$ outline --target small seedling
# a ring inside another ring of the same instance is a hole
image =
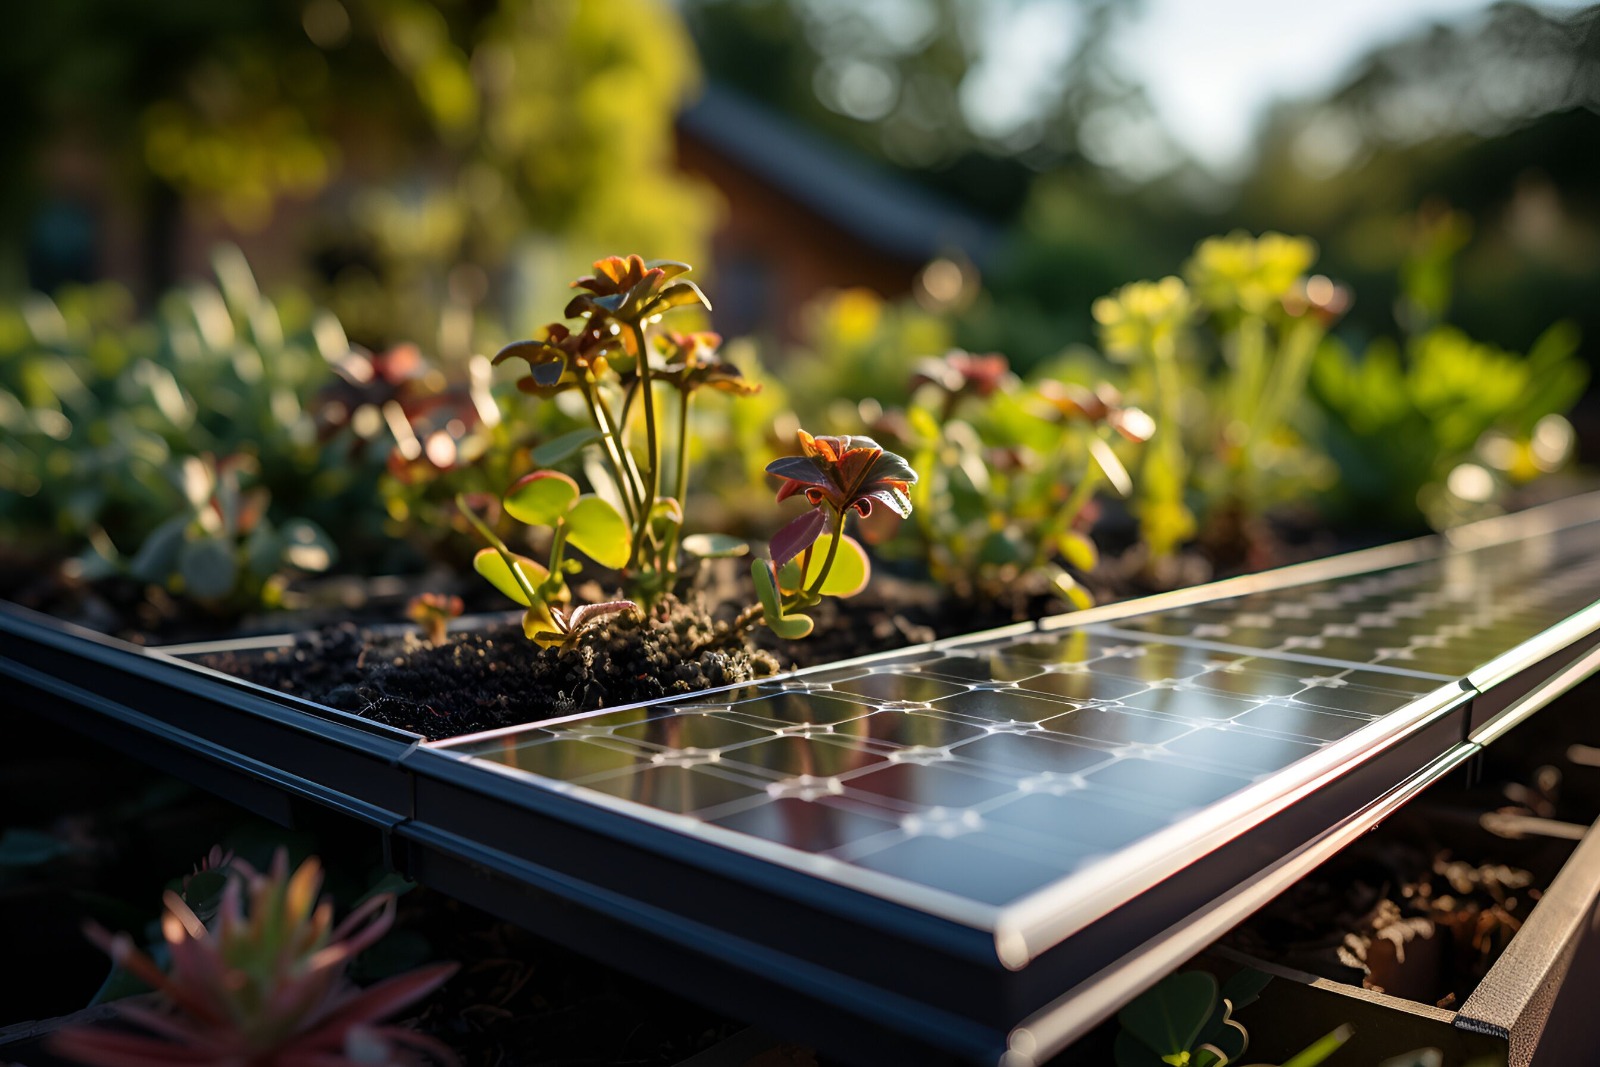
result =
[[[801,429],[798,438],[802,454],[775,460],[766,471],[783,479],[776,498],[779,502],[801,494],[812,507],[777,532],[769,546],[770,559],[753,561],[752,566],[762,617],[773,631],[786,638],[804,637],[812,631],[813,621],[799,611],[820,602],[822,595],[851,596],[864,586],[871,569],[861,545],[843,533],[845,521],[851,511],[866,518],[877,502],[904,519],[913,511],[909,490],[918,476],[904,458],[885,450],[869,437],[814,437]],[[820,549],[821,562],[813,567]]]
[[[464,609],[461,597],[430,592],[420,594],[412,599],[407,606],[407,617],[422,628],[424,636],[429,643],[436,645],[442,644],[446,639],[449,621],[461,615]]]

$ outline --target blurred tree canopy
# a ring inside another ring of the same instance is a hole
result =
[[[287,204],[312,204],[290,216],[332,288],[330,298],[358,338],[376,346],[404,338],[433,339],[442,307],[480,302],[498,268],[515,265],[525,288],[619,247],[692,258],[702,253],[715,206],[708,192],[675,171],[672,118],[699,78],[694,52],[674,12],[653,0],[505,0],[501,3],[409,0],[238,0],[225,4],[188,0],[133,6],[117,0],[62,0],[19,7],[0,45],[0,87],[7,93],[9,121],[0,133],[7,159],[40,161],[39,167],[7,167],[0,203],[8,230],[32,230],[12,248],[30,247],[35,278],[53,282],[72,272],[55,250],[74,247],[62,193],[93,196],[95,216],[124,207],[146,223],[144,274],[151,293],[173,280],[172,233],[181,212],[195,210],[244,235],[283,224]]]
[[[715,0],[686,0],[685,12],[709,76],[893,165],[990,218],[1013,219],[1025,201],[1038,173],[1171,165],[1180,157],[1157,122],[1140,85],[1121,68],[1107,45],[1140,5],[1130,0]],[[1010,55],[1024,37],[1045,51],[1038,77],[1021,79]],[[1137,131],[1135,140],[1109,135],[1113,129]]]
[[[1308,234],[1323,247],[1320,268],[1352,285],[1358,299],[1344,329],[1365,337],[1394,330],[1405,268],[1430,220],[1452,210],[1468,225],[1453,249],[1444,310],[1473,336],[1522,351],[1556,318],[1577,318],[1592,364],[1600,327],[1600,153],[1600,8],[1557,14],[1517,3],[1501,3],[1473,21],[1433,27],[1365,56],[1340,86],[1322,99],[1284,103],[1274,110],[1259,140],[1257,158],[1241,181],[1225,186],[1182,170],[1130,189],[1068,171],[1042,175],[1032,183],[1007,260],[987,278],[986,293],[957,331],[969,348],[1004,348],[1022,368],[1092,337],[1088,301],[1130,278],[1153,275],[1208,234],[1242,228]]]

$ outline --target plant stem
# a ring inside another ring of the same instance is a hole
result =
[[[1262,439],[1271,436],[1286,419],[1298,397],[1302,394],[1311,365],[1325,332],[1320,326],[1308,321],[1302,321],[1295,326],[1283,342],[1274,369],[1275,373],[1267,386],[1264,399],[1257,414],[1257,425],[1252,431],[1252,440],[1258,435]]]
[[[653,386],[651,381],[648,340],[643,321],[630,324],[637,343],[637,367],[646,425],[647,449],[647,464],[646,473],[647,491],[641,516],[637,524],[630,553],[630,564],[638,558],[656,501],[659,497],[659,445],[653,400]]]
[[[1035,570],[1044,564],[1057,537],[1068,530],[1092,497],[1104,475],[1098,463],[1091,458],[1083,477],[1059,509],[1047,520],[1036,542],[1035,554],[1030,567]]]
[[[815,597],[820,595],[820,590],[830,570],[836,556],[842,535],[845,518],[845,510],[841,510],[836,513],[829,549],[825,557],[821,568],[811,585],[807,590],[807,597]]]
[[[625,394],[623,407],[619,415],[613,415],[603,396],[597,393],[597,398],[610,423],[615,429],[618,449],[621,455],[624,468],[630,475],[636,496],[642,501],[644,494],[643,478],[639,471],[633,455],[626,442],[626,427],[634,388],[630,386]]]
[[[464,495],[457,493],[456,502],[458,509],[499,554],[519,588],[527,598],[530,607],[543,601],[516,563],[515,557],[507,546],[481,518],[466,504]]]
[[[686,518],[686,498],[688,473],[689,425],[692,392],[685,383],[680,390],[678,414],[679,437],[676,459],[676,472],[674,496]],[[682,523],[672,531],[666,550],[666,565],[669,572],[676,573],[678,560],[678,547],[681,537]]]
[[[619,493],[623,499],[630,521],[637,521],[638,507],[634,485],[623,473],[620,458],[621,447],[609,422],[609,417],[596,394],[593,383],[584,378],[580,387],[597,429],[601,433],[606,458]]]

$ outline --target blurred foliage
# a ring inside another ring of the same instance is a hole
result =
[[[1499,512],[1507,491],[1558,469],[1572,457],[1576,436],[1565,417],[1582,395],[1591,375],[1578,358],[1579,332],[1567,319],[1545,328],[1524,357],[1478,341],[1443,321],[1453,290],[1455,252],[1464,245],[1469,226],[1459,214],[1435,211],[1420,217],[1414,230],[1412,251],[1401,272],[1402,291],[1396,313],[1406,328],[1401,343],[1383,337],[1369,343],[1359,357],[1340,341],[1330,342],[1318,356],[1311,377],[1312,393],[1329,415],[1322,433],[1342,475],[1330,509],[1343,517],[1408,529],[1419,513],[1437,529]]]
[[[56,301],[39,294],[0,310],[0,485],[0,526],[14,550],[60,556],[90,549],[100,568],[130,566],[137,549],[162,530],[176,553],[186,525],[226,519],[232,536],[245,537],[293,517],[339,532],[343,545],[359,556],[375,535],[372,484],[375,473],[319,442],[315,419],[305,405],[349,347],[336,320],[297,297],[275,303],[263,297],[238,250],[224,247],[216,259],[218,285],[197,284],[169,293],[151,319],[138,319],[127,294],[114,286],[65,290]],[[253,487],[247,507],[238,484],[226,491],[216,474],[227,467],[248,474]],[[144,576],[152,580],[169,572],[147,556]],[[265,564],[266,543],[258,539],[257,564]],[[219,490],[235,498],[218,507]],[[241,525],[242,508],[257,516]]]
[[[20,219],[61,198],[87,197],[100,205],[143,204],[147,283],[158,290],[172,281],[171,242],[180,219],[209,220],[246,235],[285,223],[285,204],[315,198],[286,217],[330,286],[326,298],[357,340],[378,349],[413,340],[450,362],[482,347],[473,336],[479,306],[495,297],[515,319],[527,291],[553,287],[599,247],[625,243],[655,253],[667,248],[699,255],[714,210],[710,194],[673,169],[672,117],[698,77],[693,52],[674,11],[656,0],[621,0],[599,6],[570,0],[507,0],[502,4],[428,3],[417,0],[316,0],[300,6],[257,0],[223,5],[181,2],[139,13],[114,0],[69,0],[24,9],[0,50],[0,78],[15,118],[0,134],[7,158],[35,160],[34,168],[9,168],[0,210]],[[36,229],[35,244],[48,262],[51,232]]]
[[[1106,355],[1127,365],[1129,395],[1156,411],[1160,432],[1141,469],[1141,492],[1135,506],[1144,542],[1158,563],[1197,534],[1215,563],[1229,570],[1249,561],[1264,532],[1257,527],[1270,506],[1317,495],[1333,481],[1333,472],[1298,418],[1307,374],[1327,330],[1349,305],[1349,293],[1323,275],[1307,275],[1317,256],[1312,241],[1270,232],[1257,237],[1238,232],[1201,241],[1184,267],[1184,276],[1129,284],[1092,305]]]
[[[1123,405],[1119,393],[1104,385],[1094,390],[1050,376],[1019,383],[998,354],[976,357],[957,351],[924,363],[921,386],[903,418],[915,468],[924,476],[912,493],[918,512],[884,551],[918,559],[929,575],[967,603],[1001,606],[1019,618],[1029,615],[1028,599],[1050,591],[1080,609],[1093,600],[1074,573],[1086,574],[1098,567],[1099,551],[1089,534],[1099,513],[1096,498],[1107,490],[1124,497],[1133,489],[1127,468],[1156,427],[1144,411]]]

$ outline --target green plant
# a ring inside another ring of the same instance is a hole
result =
[[[761,617],[777,635],[791,639],[807,636],[815,624],[801,611],[818,603],[824,595],[847,597],[859,592],[868,580],[871,565],[858,541],[844,534],[845,520],[853,512],[865,519],[878,503],[903,519],[913,511],[908,491],[919,478],[905,459],[863,436],[815,437],[802,430],[797,434],[802,455],[781,458],[769,464],[766,472],[782,479],[777,501],[801,494],[811,507],[782,528],[769,543],[769,559],[752,561],[751,572],[756,585]]]
[[[1204,971],[1187,971],[1171,974],[1125,1006],[1117,1016],[1121,1028],[1114,1044],[1116,1067],[1238,1067],[1249,1045],[1249,1032],[1234,1017],[1239,1010],[1254,1002],[1272,979],[1268,974],[1243,968],[1220,987],[1214,976]],[[1323,1062],[1350,1038],[1352,1030],[1343,1025],[1285,1062],[1281,1067],[1312,1067]]]
[[[293,296],[274,302],[263,297],[238,250],[223,245],[214,255],[216,282],[168,292],[148,319],[136,317],[128,295],[115,287],[65,290],[52,299],[36,293],[0,311],[0,491],[0,531],[8,548],[26,556],[81,555],[68,572],[92,578],[127,568],[143,553],[137,576],[159,584],[180,571],[169,550],[223,536],[237,550],[250,541],[253,553],[232,552],[237,582],[225,585],[220,545],[187,550],[210,578],[200,582],[215,608],[246,609],[277,588],[271,577],[290,554],[300,570],[325,538],[313,531],[337,529],[345,558],[367,558],[380,533],[373,485],[381,457],[367,456],[320,441],[312,400],[352,352],[336,319]]]
[[[1312,394],[1330,416],[1324,435],[1342,474],[1337,503],[1349,512],[1378,517],[1397,528],[1411,527],[1419,514],[1437,529],[1498,512],[1508,490],[1560,469],[1574,452],[1575,434],[1565,415],[1583,394],[1590,375],[1578,353],[1579,333],[1571,323],[1559,322],[1542,331],[1524,356],[1477,341],[1442,321],[1450,300],[1453,256],[1465,242],[1467,226],[1460,214],[1425,211],[1402,271],[1403,296],[1397,313],[1405,331],[1401,342],[1379,337],[1358,356],[1337,340],[1323,347],[1312,369]]]
[[[185,506],[154,529],[130,559],[121,559],[107,538],[94,561],[96,571],[118,570],[144,582],[157,584],[217,611],[236,611],[280,604],[288,570],[316,574],[329,569],[337,554],[329,535],[309,520],[293,519],[275,525],[267,516],[269,497],[263,485],[246,485],[244,477],[255,473],[251,456],[214,457],[186,456],[175,472],[184,496]]]
[[[358,990],[345,976],[356,955],[376,943],[394,923],[394,896],[375,894],[335,927],[332,904],[319,898],[323,872],[313,857],[290,874],[286,852],[280,848],[265,875],[239,860],[220,856],[185,886],[185,895],[168,890],[160,929],[171,964],[166,973],[127,936],[90,925],[88,935],[120,966],[158,991],[158,1007],[128,1002],[119,1007],[119,1016],[149,1033],[79,1027],[59,1032],[52,1043],[55,1054],[92,1067],[142,1067],[152,1063],[239,1064],[283,1067],[314,1062],[339,1067],[375,1062],[415,1063],[419,1051],[440,1062],[455,1063],[455,1057],[436,1040],[380,1021],[433,991],[454,973],[455,964],[436,964]],[[198,882],[206,873],[222,883],[212,919],[205,923],[186,899],[200,895]]]
[[[1001,354],[976,355],[957,350],[917,363],[911,401],[904,414],[883,420],[897,427],[924,478],[915,487],[916,516],[886,546],[884,551],[919,561],[934,579],[968,603],[1005,604],[1014,612],[1027,610],[1027,599],[1051,590],[1082,608],[1092,597],[1073,573],[1094,570],[1099,553],[1088,531],[1097,513],[1097,496],[1107,488],[1124,497],[1132,488],[1131,477],[1118,451],[1139,447],[1156,431],[1147,413],[1124,403],[1118,391],[1103,383],[1093,389],[1065,381],[1046,370],[1037,381],[1019,381]]]
[[[682,555],[709,557],[743,554],[748,546],[725,535],[701,533],[684,538],[684,502],[689,490],[694,399],[707,388],[736,397],[752,396],[762,388],[719,355],[720,337],[711,333],[657,333],[650,327],[675,308],[710,305],[697,286],[682,277],[690,268],[678,262],[650,263],[634,256],[597,260],[594,273],[572,283],[579,291],[565,311],[577,328],[559,322],[546,327],[539,338],[507,346],[495,358],[525,360],[530,372],[517,383],[520,390],[543,399],[574,392],[592,424],[536,448],[532,458],[548,466],[591,448],[602,462],[588,471],[597,491],[583,494],[576,480],[554,469],[535,470],[514,482],[500,498],[505,513],[548,537],[548,560],[543,564],[513,551],[466,498],[458,506],[490,546],[476,554],[475,569],[525,608],[524,631],[543,645],[569,648],[604,620],[640,606],[650,609],[678,583]],[[582,570],[565,552],[570,545],[604,568],[621,572],[632,599],[572,607],[567,577]],[[744,624],[766,617],[792,636],[797,626],[775,604],[772,614],[745,613]],[[838,554],[843,514],[836,520],[829,559]],[[820,537],[820,525],[809,540],[778,561],[779,567]],[[871,503],[864,497],[838,505],[865,511]],[[808,594],[799,591],[787,601],[792,608]],[[658,391],[676,399],[665,409]]]
[[[1267,233],[1255,238],[1241,232],[1200,242],[1184,269],[1184,276],[1130,284],[1093,304],[1106,355],[1129,366],[1129,392],[1152,403],[1164,433],[1145,459],[1136,509],[1151,556],[1160,561],[1198,534],[1226,564],[1243,558],[1241,542],[1251,539],[1250,526],[1271,503],[1296,496],[1326,479],[1325,464],[1297,429],[1296,416],[1314,356],[1327,331],[1349,304],[1349,292],[1322,275],[1307,275],[1317,249],[1308,239]]]

